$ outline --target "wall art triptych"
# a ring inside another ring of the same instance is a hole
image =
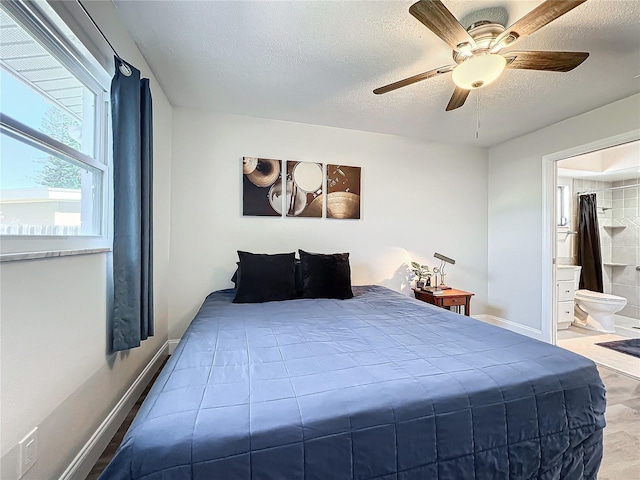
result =
[[[322,218],[326,207],[326,217],[341,219],[360,219],[360,198],[361,168],[341,165],[326,164],[326,177],[323,163],[275,160],[251,157],[244,157],[242,161],[243,181],[243,193],[242,206],[243,216],[269,216],[310,217]]]

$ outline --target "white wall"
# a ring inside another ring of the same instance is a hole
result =
[[[154,355],[168,340],[168,277],[172,108],[129,35],[121,26],[111,2],[85,2],[85,6],[90,10],[121,55],[141,69],[143,75],[150,76],[154,105],[155,196],[154,211],[155,232],[154,247],[155,317],[156,327],[155,336],[138,348],[126,353],[108,354],[107,311],[110,301],[108,291],[110,253],[6,263],[1,265],[0,303],[1,329],[0,369],[1,377],[1,464],[0,478],[7,480],[15,479],[18,457],[17,443],[35,426],[39,427],[38,461],[23,479],[56,479],[69,464]]]
[[[640,128],[640,95],[635,95],[491,148],[489,152],[488,183],[489,234],[488,257],[489,273],[488,302],[491,306],[488,313],[540,332],[545,325],[550,325],[550,300],[542,289],[543,273],[552,271],[550,265],[543,265],[543,238],[546,227],[543,223],[543,157],[579,146],[588,144],[636,130]]]
[[[228,288],[237,257],[236,250],[271,253],[293,251],[299,248],[319,252],[350,252],[353,284],[382,284],[410,294],[402,264],[412,259],[434,266],[440,263],[432,257],[435,250],[456,259],[457,263],[447,268],[447,282],[456,287],[473,292],[472,313],[481,313],[486,309],[487,235],[487,154],[485,149],[441,145],[407,138],[334,128],[232,115],[213,114],[178,108],[174,111],[173,159],[171,201],[171,258],[170,339],[181,336],[207,294],[216,289]],[[362,220],[348,220],[241,216],[241,160],[245,156],[362,166]]]

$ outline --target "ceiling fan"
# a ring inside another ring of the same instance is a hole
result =
[[[587,0],[546,0],[507,29],[502,25],[488,21],[475,22],[465,30],[459,22],[440,0],[420,0],[409,8],[409,12],[453,49],[453,58],[456,64],[443,66],[390,84],[373,90],[374,94],[383,94],[420,81],[451,72],[456,87],[445,111],[457,109],[464,104],[471,90],[482,88],[490,84],[498,78],[506,68],[564,72],[577,68],[590,54],[585,52],[531,51],[517,51],[501,52],[538,30],[586,1]]]

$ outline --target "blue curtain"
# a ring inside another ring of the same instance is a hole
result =
[[[131,75],[125,75],[119,68],[124,62],[116,57],[116,71],[111,83],[111,94],[113,137],[114,215],[113,262],[114,293],[112,326],[113,352],[138,347],[141,341],[154,334],[153,309],[153,263],[152,182],[153,168],[152,100],[148,79],[140,79],[140,71],[128,64]]]

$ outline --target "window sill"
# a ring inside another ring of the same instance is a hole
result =
[[[86,248],[84,249],[63,250],[51,251],[28,252],[16,253],[12,253],[0,254],[0,263],[20,261],[35,260],[39,259],[60,257],[78,255],[84,255],[110,252],[112,248]]]

